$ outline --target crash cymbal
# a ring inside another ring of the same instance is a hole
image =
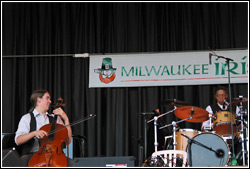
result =
[[[248,98],[242,98],[244,97],[240,98],[233,98],[232,100],[232,104],[239,104],[241,102],[248,102]]]
[[[162,105],[166,107],[174,106],[181,107],[179,106],[191,105],[187,103],[186,102],[175,99],[168,99],[163,101],[162,100],[161,105]]]
[[[199,107],[191,106],[183,106],[178,108],[174,111],[174,112],[177,117],[183,120],[186,119],[192,115],[190,114],[193,114],[191,119],[185,121],[197,123],[203,122],[209,119],[209,113],[205,110]]]

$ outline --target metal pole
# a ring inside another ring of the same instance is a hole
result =
[[[144,119],[144,160],[147,159],[147,120],[145,116]]]
[[[176,150],[176,144],[177,146],[176,139],[176,122],[174,121],[172,122],[173,128],[173,140],[174,150]]]
[[[230,61],[231,60],[227,59],[226,62],[228,66],[228,80],[229,96],[229,101],[230,105],[229,103],[231,115],[231,129],[232,145],[232,152],[233,156],[231,162],[232,160],[232,165],[237,165],[237,159],[235,158],[234,143],[234,138],[233,123],[233,113],[232,109],[231,96],[231,92],[230,77]]]
[[[158,119],[156,115],[154,118],[154,136],[155,134],[154,138],[155,136],[154,141],[155,141],[154,144],[155,148],[155,152],[157,152],[157,148],[158,144],[157,139],[157,121]]]
[[[242,145],[242,152],[243,162],[243,166],[244,166],[246,165],[245,160],[245,151],[246,153],[245,148],[245,141],[244,126],[244,120],[243,116],[244,114],[242,102],[240,102],[240,107],[239,105],[240,110],[241,122],[241,129],[240,133]],[[239,96],[239,98],[243,98],[243,96]]]

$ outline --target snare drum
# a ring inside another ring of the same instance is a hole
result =
[[[213,130],[217,132],[216,133],[222,136],[226,136],[231,135],[231,113],[227,111],[219,111],[221,112],[217,112],[216,116],[216,120],[213,121]],[[236,128],[234,124],[236,124],[235,119],[235,115],[234,113],[232,117],[233,121],[233,124],[234,132],[236,132]]]
[[[203,145],[199,145],[199,144],[192,142],[192,144],[188,144],[187,148],[188,162],[191,167],[195,166],[196,167],[203,167],[203,166],[207,167],[214,166],[212,167],[219,166],[224,166],[228,163],[229,159],[229,148],[227,144],[222,137],[216,134],[208,132],[206,132],[197,135],[193,137],[193,140],[197,141],[199,143]],[[206,148],[201,146],[204,145],[209,148]]]
[[[186,151],[187,146],[188,142],[188,139],[180,134],[183,134],[191,138],[192,138],[197,135],[199,134],[197,130],[189,129],[180,129],[180,130],[176,132],[176,140],[177,144],[176,146],[176,150],[181,150]]]

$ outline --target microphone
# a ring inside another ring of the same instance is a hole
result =
[[[228,107],[229,105],[229,103],[225,100],[224,101],[224,105],[225,103]]]
[[[209,53],[209,63],[211,66],[211,56],[214,54]]]
[[[224,157],[225,152],[221,149],[218,149],[215,153],[217,157],[221,158]]]
[[[225,106],[229,106],[229,103],[225,100],[224,99],[223,108],[224,109],[227,107]]]

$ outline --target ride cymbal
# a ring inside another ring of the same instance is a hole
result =
[[[193,106],[185,106],[177,108],[174,112],[177,117],[183,120],[186,119],[192,115],[192,118],[185,121],[190,122],[198,123],[203,122],[209,119],[209,113],[205,110],[199,107]]]

